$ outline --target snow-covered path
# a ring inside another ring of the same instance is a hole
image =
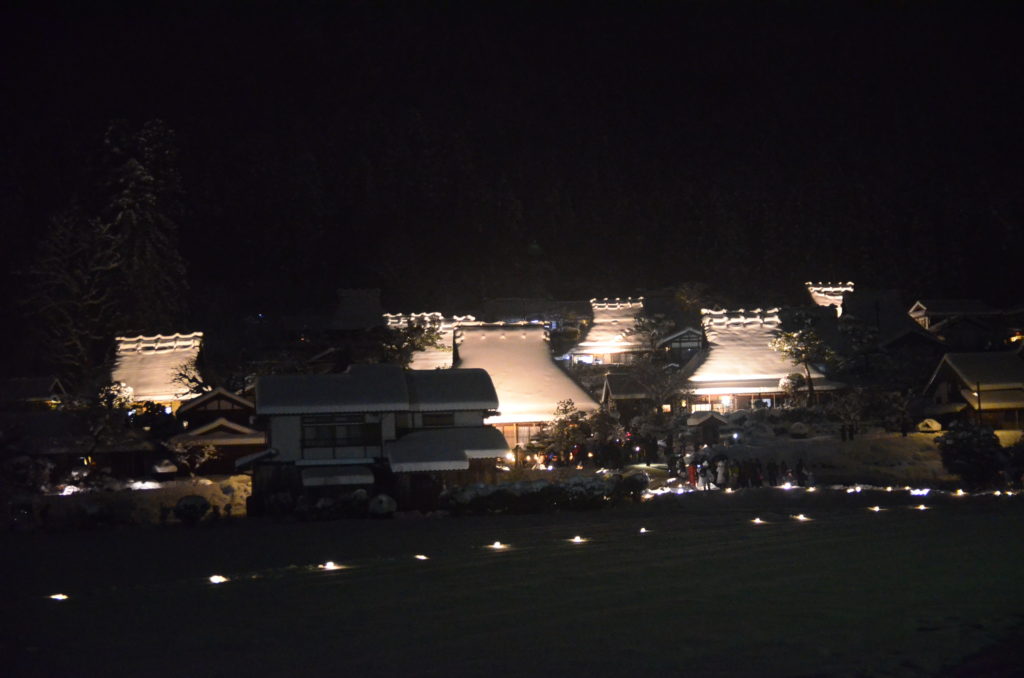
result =
[[[1024,501],[1019,497],[912,496],[904,492],[793,492],[767,489],[734,493],[693,493],[661,507],[648,504],[595,512],[526,516],[291,524],[251,520],[198,528],[143,528],[59,534],[5,535],[3,656],[12,676],[289,676],[307,673],[364,676],[613,676],[655,673],[674,675],[933,675],[1020,628],[1024,620],[1024,587],[1019,587]],[[225,584],[209,584],[212,573],[230,578]],[[344,567],[333,571],[316,567],[329,560]],[[510,547],[501,551],[486,547],[498,539]],[[58,591],[70,597],[60,603],[46,597]]]

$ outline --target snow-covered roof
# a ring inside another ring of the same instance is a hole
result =
[[[383,316],[389,328],[399,329],[411,326],[416,327],[425,327],[437,330],[441,338],[441,346],[428,348],[414,353],[410,367],[415,370],[425,370],[448,369],[453,366],[453,353],[451,343],[459,327],[464,323],[475,323],[475,317],[471,315],[464,315],[446,316],[439,312],[409,313],[385,313]]]
[[[769,344],[779,333],[779,308],[729,311],[703,310],[703,322],[708,342],[708,355],[689,379],[697,394],[744,392],[756,393],[779,391],[778,381],[793,372],[803,373],[803,368],[793,363],[781,353],[773,350]],[[825,378],[812,368],[811,373],[816,385]]]
[[[222,417],[204,425],[175,436],[170,439],[171,443],[190,445],[200,445],[204,444],[219,445],[263,445],[266,441],[265,433],[231,421]]]
[[[983,390],[980,397],[980,407],[982,411],[1003,410],[1024,409],[1024,389],[1018,388],[994,391]],[[971,407],[978,411],[979,405],[979,398],[978,393],[969,389],[961,389],[960,394]]]
[[[590,412],[598,409],[598,404],[557,366],[551,357],[544,329],[537,325],[525,324],[463,325],[459,347],[460,369],[475,368],[485,369],[490,376],[498,396],[500,415],[487,419],[487,423],[502,423],[551,421],[559,401],[571,399],[580,411]]]
[[[912,317],[928,316],[933,318],[941,316],[962,315],[981,315],[998,314],[999,311],[984,301],[977,299],[922,299],[914,303],[908,312]]]
[[[254,409],[254,403],[248,399],[234,393],[229,390],[222,387],[218,387],[194,398],[181,406],[177,412],[178,417],[191,410],[204,405],[212,400],[219,399],[225,399],[235,403],[242,409]]]
[[[693,338],[697,339],[702,338],[703,334],[701,330],[693,327],[688,327],[675,331],[657,342],[657,347],[661,347],[666,345],[677,339],[685,336],[689,338]]]
[[[948,365],[962,382],[975,392],[980,384],[981,392],[997,390],[1024,388],[1024,359],[1015,351],[963,353],[949,353],[944,356],[932,378],[933,382],[944,364]]]
[[[472,410],[496,410],[499,406],[499,401],[492,379],[484,369],[459,369],[457,370],[409,370],[406,374],[410,395],[410,406],[412,410],[428,412],[433,411]]]
[[[849,282],[845,283],[807,282],[805,284],[808,292],[815,304],[826,307],[831,306],[836,306],[841,316],[843,304],[845,294],[850,293],[854,291],[854,282]]]
[[[728,421],[724,416],[717,412],[711,411],[701,412],[692,414],[688,417],[686,422],[688,426],[699,426],[710,420],[723,425],[728,425]]]
[[[650,398],[650,396],[646,389],[637,380],[633,375],[629,374],[610,373],[606,375],[602,395],[602,401],[609,399],[616,399],[621,400]]]
[[[111,377],[113,382],[127,384],[132,390],[134,400],[160,402],[179,401],[193,398],[186,387],[174,380],[177,373],[184,365],[197,357],[202,343],[203,332],[187,334],[159,335],[116,338],[117,346],[115,361]]]
[[[297,414],[384,411],[404,411],[409,409],[409,394],[404,371],[399,365],[351,365],[345,373],[322,375],[271,375],[259,377],[256,388],[256,407],[259,414]]]
[[[645,348],[643,342],[634,338],[635,318],[643,310],[643,297],[628,297],[624,299],[618,298],[592,299],[593,322],[584,340],[568,352],[572,354],[610,354],[634,351]]]
[[[482,370],[404,370],[396,365],[377,364],[373,365],[351,365],[345,373],[324,375],[271,375],[258,378],[255,404],[259,414],[291,414],[422,411],[493,410],[498,408],[498,399],[489,375]]]
[[[504,455],[509,449],[508,444],[501,432],[490,426],[477,427],[433,429],[414,431],[393,442],[385,443],[385,454],[388,458],[391,469],[396,472],[460,470],[469,469],[469,459],[497,458]]]

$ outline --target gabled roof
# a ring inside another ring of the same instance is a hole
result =
[[[250,400],[234,393],[222,387],[217,387],[212,390],[202,394],[185,403],[178,409],[177,413],[179,417],[183,414],[193,409],[200,408],[211,401],[217,399],[225,399],[235,403],[242,409],[255,409],[255,404]]]
[[[261,445],[266,443],[266,433],[230,421],[222,417],[203,425],[172,437],[169,442],[178,444],[193,445],[207,444],[218,445]]]
[[[704,325],[709,347],[707,356],[689,379],[696,394],[745,393],[779,392],[779,380],[795,372],[803,373],[803,368],[793,363],[781,353],[773,350],[769,344],[778,335],[780,322],[777,308],[765,310],[759,309],[730,311],[704,310]],[[830,388],[836,385],[827,383],[823,376],[812,368],[811,375],[816,387]]]
[[[404,370],[396,365],[377,364],[373,365],[351,365],[345,373],[322,375],[271,375],[258,378],[256,393],[256,407],[259,414],[292,414],[474,410],[495,410],[498,406],[497,396],[489,375],[484,370]]]
[[[644,399],[650,397],[646,389],[630,374],[610,373],[605,376],[602,397],[602,402],[612,399],[624,400],[637,399]]]
[[[913,317],[924,315],[931,317],[959,315],[978,315],[999,314],[998,310],[980,299],[922,299],[914,303],[908,312]]]
[[[477,410],[498,410],[499,401],[494,385],[488,373],[482,369],[458,369],[456,370],[410,370],[405,372],[410,394],[410,405],[412,410],[428,412],[472,409]]]
[[[845,295],[854,291],[854,283],[850,282],[844,283],[806,282],[805,286],[813,302],[818,305],[826,307],[831,306],[837,306],[841,315]]]
[[[395,365],[351,365],[345,373],[322,375],[271,375],[259,377],[256,388],[256,409],[259,414],[283,414],[348,413],[383,411],[404,411],[409,409],[409,393],[403,369]]]
[[[483,369],[489,374],[498,396],[500,415],[487,419],[488,423],[534,422],[551,420],[559,401],[572,399],[578,410],[586,412],[597,410],[599,405],[578,385],[559,368],[552,359],[543,327],[531,324],[479,324],[474,326],[463,326],[459,349],[460,361],[458,371],[469,368]]]
[[[689,416],[686,422],[688,426],[699,426],[709,421],[714,421],[723,425],[728,425],[728,420],[718,412],[710,411],[695,413]]]
[[[657,343],[657,347],[660,347],[671,342],[675,339],[685,335],[694,336],[702,338],[704,333],[701,329],[692,327],[685,327],[674,332],[666,336]]]
[[[56,397],[68,395],[58,377],[52,375],[41,377],[29,377],[11,378],[0,380],[0,402],[42,402],[51,400]]]
[[[503,456],[509,449],[508,444],[501,432],[492,426],[476,427],[433,429],[414,431],[392,442],[385,443],[385,454],[388,458],[391,469],[396,472],[463,470],[468,469],[470,459],[492,459]]]
[[[905,310],[906,306],[898,290],[874,290],[861,288],[844,296],[843,321],[855,320],[865,327],[873,328],[876,332],[879,347],[883,349],[902,340],[909,335],[914,335],[938,346],[942,343],[915,321]]]
[[[944,366],[948,366],[964,385],[977,392],[979,385],[982,392],[999,390],[1024,388],[1024,359],[1015,351],[1002,351],[1000,352],[965,353],[947,353],[940,362],[928,385],[930,388]]]
[[[185,387],[175,381],[176,374],[184,365],[197,357],[202,343],[203,332],[194,332],[190,334],[159,335],[128,337],[116,337],[117,347],[114,365],[111,376],[113,382],[126,384],[133,390],[133,400],[140,401],[164,402],[190,399],[195,396]]]
[[[619,299],[592,299],[593,322],[584,340],[568,352],[575,355],[600,353],[604,354],[636,351],[645,348],[644,344],[633,337],[635,329],[635,318],[643,309],[643,297]]]

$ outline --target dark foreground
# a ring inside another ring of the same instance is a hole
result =
[[[640,505],[595,512],[544,515],[292,524],[254,519],[194,528],[127,528],[75,533],[2,535],[4,612],[0,649],[3,676],[403,676],[837,675],[859,676],[1018,675],[1024,603],[1020,574],[1024,556],[1024,500],[1020,497],[911,497],[904,493],[763,490],[685,496],[671,506]],[[345,567],[331,572],[315,566],[329,560]],[[511,546],[504,551],[485,547],[496,539]],[[214,573],[231,579],[220,585],[208,583]],[[47,596],[60,592],[70,597],[60,603]],[[813,519],[803,523],[791,517],[801,512]]]

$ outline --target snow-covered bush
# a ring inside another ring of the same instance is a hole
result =
[[[368,513],[371,518],[392,518],[397,510],[397,502],[391,496],[384,494],[378,494],[369,500],[368,509]]]
[[[951,425],[948,432],[935,438],[935,443],[939,448],[942,464],[948,472],[959,476],[967,483],[976,487],[991,485],[996,481],[1006,465],[1007,455],[1000,445],[998,438],[991,429],[968,423],[958,422]]]
[[[174,516],[183,523],[187,525],[196,525],[209,511],[211,506],[207,499],[199,495],[191,494],[180,498],[177,502],[173,510]]]
[[[589,510],[601,507],[627,497],[639,497],[650,483],[646,474],[638,473],[624,477],[616,475],[597,477],[572,477],[558,483],[546,480],[524,481],[494,485],[477,484],[454,488],[442,496],[442,505],[456,514],[507,513],[536,513],[561,509]]]

